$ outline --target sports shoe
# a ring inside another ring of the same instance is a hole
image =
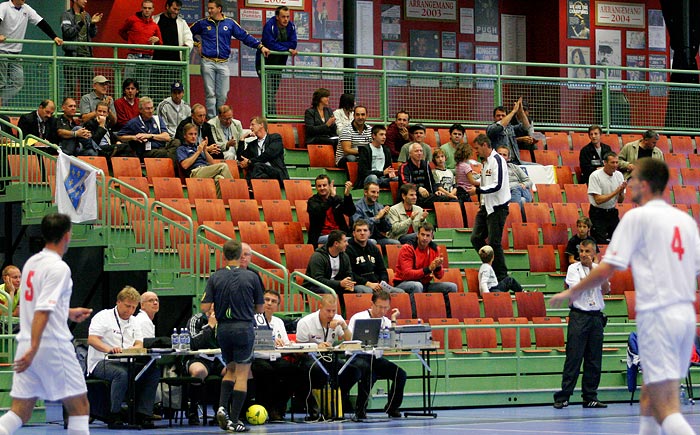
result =
[[[238,420],[236,424],[232,424],[232,428],[226,429],[230,432],[246,432],[250,430],[241,420]]]
[[[227,431],[233,431],[234,427],[234,423],[230,419],[227,413],[223,407],[219,407],[216,414],[216,419],[221,429]]]
[[[591,401],[590,401],[582,403],[583,408],[606,408],[609,406],[608,405],[602,402],[595,400]]]
[[[389,417],[392,418],[402,418],[402,414],[400,411],[396,410],[387,410],[386,412]]]
[[[563,400],[565,401],[555,401],[553,405],[554,408],[557,409],[561,409],[567,407],[569,404],[568,400]]]

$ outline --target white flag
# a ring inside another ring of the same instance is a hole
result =
[[[97,194],[96,181],[97,169],[78,159],[59,152],[57,163],[55,202],[57,203],[59,212],[68,215],[73,223],[82,223],[97,220],[98,215],[97,208]]]

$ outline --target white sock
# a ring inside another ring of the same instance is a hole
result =
[[[654,417],[650,416],[640,416],[640,422],[639,435],[661,435],[661,427],[656,421]]]
[[[662,423],[661,427],[666,435],[696,435],[696,433],[684,418],[681,413],[675,413],[666,417]]]
[[[89,435],[89,416],[85,415],[78,416],[70,416],[68,422],[67,435]]]
[[[16,414],[12,411],[9,411],[0,418],[0,435],[11,435],[19,429],[23,425],[21,418]]]

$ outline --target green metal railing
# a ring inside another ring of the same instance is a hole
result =
[[[700,84],[666,83],[670,72],[699,76],[699,71],[585,65],[583,70],[590,78],[567,78],[569,71],[581,70],[583,65],[542,63],[529,63],[452,59],[440,59],[319,53],[304,53],[294,59],[297,64],[324,64],[329,59],[371,59],[376,68],[346,68],[290,65],[282,66],[262,65],[263,110],[273,122],[300,122],[316,88],[324,87],[331,91],[331,106],[335,107],[339,95],[346,92],[355,94],[356,103],[367,106],[370,122],[390,123],[398,110],[407,110],[412,121],[437,126],[448,126],[457,122],[471,128],[483,128],[492,121],[492,109],[500,104],[508,108],[520,97],[529,102],[531,119],[538,130],[584,130],[592,124],[600,124],[605,131],[632,132],[651,128],[667,134],[694,134],[700,126]],[[513,75],[516,67],[525,68],[526,75]],[[646,80],[623,80],[632,75]],[[436,71],[419,71],[427,65]],[[437,72],[443,70],[466,72]],[[416,70],[408,71],[409,64]]]
[[[153,45],[139,45],[64,41],[67,46],[89,46],[95,48],[105,48],[111,51],[111,57],[65,57],[63,50],[52,41],[42,40],[10,40],[6,43],[20,43],[24,44],[23,53],[15,55],[0,54],[0,64],[9,63],[23,71],[24,79],[17,83],[0,83],[1,113],[16,115],[36,109],[41,101],[48,99],[55,101],[60,111],[61,100],[66,97],[71,97],[79,101],[81,96],[90,93],[93,89],[92,80],[95,75],[103,75],[111,81],[109,92],[115,99],[121,97],[121,83],[126,78],[137,78],[141,86],[140,96],[150,96],[156,103],[170,95],[170,85],[175,79],[189,84],[189,47],[157,46],[158,50],[180,52],[182,61],[161,61],[119,58],[119,50],[137,48],[153,50]],[[51,55],[31,55],[32,47],[42,46],[51,45]],[[186,100],[189,101],[189,86],[185,86]]]

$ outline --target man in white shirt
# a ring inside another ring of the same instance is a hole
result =
[[[140,311],[134,318],[136,326],[140,329],[144,338],[155,338],[155,327],[153,320],[159,309],[159,299],[156,293],[152,292],[146,292],[141,295]]]
[[[627,185],[621,172],[617,171],[619,162],[618,157],[615,153],[611,152],[604,156],[604,165],[602,170],[596,170],[590,175],[588,185],[588,194],[590,205],[589,216],[592,222],[591,235],[598,244],[608,244],[619,222],[619,215],[615,204],[624,202],[625,190]]]
[[[566,356],[563,370],[561,390],[554,394],[554,409],[561,409],[568,406],[570,397],[575,388],[582,361],[583,365],[582,395],[584,408],[607,408],[606,404],[598,400],[597,391],[600,381],[602,366],[603,331],[605,325],[603,293],[608,294],[610,290],[610,284],[606,281],[601,285],[580,293],[570,301],[570,307],[569,322],[567,331]],[[588,275],[598,265],[593,262],[596,252],[596,243],[589,239],[581,241],[579,248],[580,261],[572,264],[568,268],[565,283],[568,288],[575,285]]]
[[[139,303],[140,296],[137,290],[128,285],[118,293],[115,307],[102,310],[94,316],[90,323],[88,339],[88,371],[92,376],[109,381],[111,385],[111,418],[108,424],[110,429],[119,429],[125,426],[120,414],[122,402],[125,400],[129,384],[127,363],[117,360],[107,359],[107,354],[120,354],[126,349],[143,347],[143,336],[141,330],[137,326],[133,314]],[[136,381],[136,412],[137,422],[144,428],[152,428],[153,407],[160,376],[158,369],[154,363],[143,374],[140,379]]]
[[[386,379],[392,381],[388,394],[388,402],[383,408],[390,418],[401,418],[402,414],[398,410],[402,404],[404,388],[406,380],[406,372],[394,363],[384,358],[382,350],[374,350],[371,354],[358,354],[352,362],[362,370],[363,374],[358,385],[358,393],[355,408],[355,415],[357,419],[365,419],[367,403],[370,391],[377,379]],[[396,320],[400,313],[398,308],[390,309],[391,296],[388,292],[381,290],[372,294],[372,304],[370,308],[359,312],[351,317],[348,327],[353,333],[356,321],[361,319],[382,318],[382,328],[389,328],[396,324]],[[391,312],[391,320],[384,315]]]
[[[245,137],[251,134],[250,130],[243,129],[241,121],[234,118],[231,107],[227,105],[223,105],[218,108],[218,116],[212,118],[207,121],[211,126],[212,133],[217,144],[223,152],[224,159],[229,160],[236,160],[238,143]]]
[[[687,374],[693,342],[696,332],[696,317],[694,309],[696,278],[700,270],[700,237],[696,223],[689,215],[672,207],[662,199],[669,177],[668,166],[662,161],[651,158],[641,158],[637,162],[628,183],[633,201],[641,206],[626,213],[613,236],[601,264],[579,283],[550,299],[550,305],[558,306],[582,292],[600,285],[609,279],[616,270],[623,270],[631,266],[634,275],[636,299],[636,316],[639,341],[639,355],[644,364],[644,385],[640,402],[640,434],[692,435],[696,433],[680,413],[679,390],[680,382]]]

